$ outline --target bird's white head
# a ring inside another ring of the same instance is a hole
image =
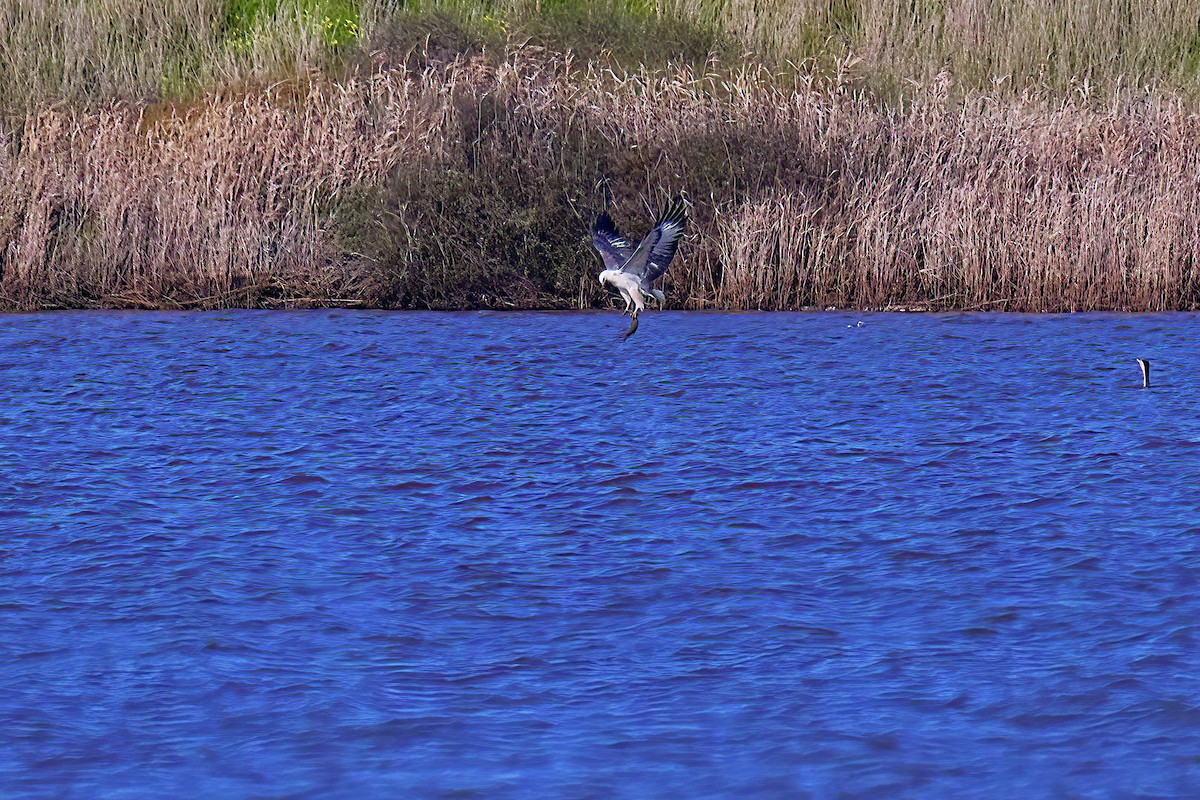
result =
[[[601,285],[610,284],[612,276],[616,273],[614,270],[607,269],[600,272],[599,277],[599,281]]]

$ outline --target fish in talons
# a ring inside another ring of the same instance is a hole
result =
[[[640,312],[644,311],[646,298],[653,298],[661,308],[665,301],[665,294],[651,284],[664,275],[674,257],[688,220],[686,197],[682,193],[667,205],[650,231],[636,248],[619,232],[608,213],[607,209],[598,216],[593,227],[592,245],[599,254],[605,268],[599,275],[600,284],[615,289],[626,303],[621,314],[630,316],[630,328],[622,335],[622,341],[626,340],[638,330]]]

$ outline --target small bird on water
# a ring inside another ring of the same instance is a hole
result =
[[[1142,388],[1149,388],[1150,384],[1150,362],[1145,359],[1138,358],[1136,360],[1140,367],[1142,372],[1143,380]]]
[[[685,198],[681,193],[659,215],[655,225],[636,248],[618,231],[606,209],[596,218],[592,234],[592,244],[599,254],[605,268],[599,275],[600,284],[614,287],[626,302],[622,313],[631,315],[631,325],[622,337],[623,342],[637,331],[639,315],[644,308],[645,297],[653,297],[661,307],[665,300],[663,292],[651,285],[665,273],[676,252],[688,219]]]

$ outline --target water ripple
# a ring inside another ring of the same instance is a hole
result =
[[[1193,488],[1200,479],[1196,316],[790,315],[652,313],[623,347],[611,314],[403,314],[314,311],[291,313],[148,314],[82,313],[7,316],[0,327],[7,401],[0,407],[0,644],[0,782],[12,798],[365,797],[1192,797],[1200,783],[1199,541]],[[1157,386],[1142,392],[1135,357],[1152,359]]]

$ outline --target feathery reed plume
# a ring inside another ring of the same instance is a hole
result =
[[[668,295],[687,307],[784,309],[812,306],[1051,310],[1196,308],[1200,303],[1200,194],[1195,190],[1200,123],[1182,98],[1166,91],[1123,91],[1102,105],[1082,96],[982,95],[956,99],[939,82],[914,90],[904,105],[884,106],[843,79],[714,63],[619,71],[525,45],[502,56],[437,57],[386,63],[339,79],[319,76],[228,89],[193,101],[151,105],[35,109],[0,144],[0,304],[9,309],[72,306],[200,307],[341,303],[401,307],[567,307],[602,303],[585,237],[597,176],[610,175],[617,208],[658,208],[667,192],[685,190],[695,203],[686,256],[668,276]]]

